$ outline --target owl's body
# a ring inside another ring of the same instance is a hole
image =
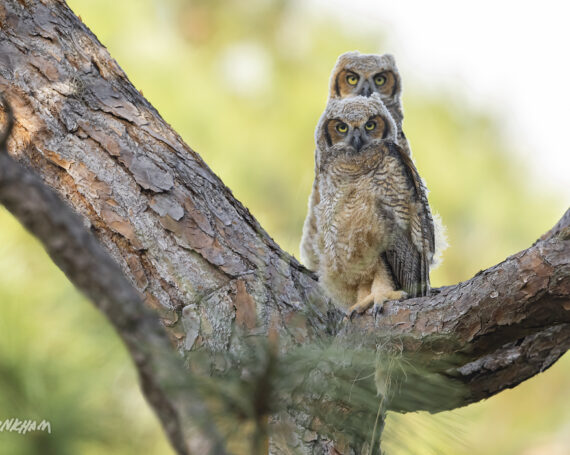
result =
[[[319,172],[316,178],[319,190],[319,199],[313,209],[315,233],[313,239],[318,275],[324,288],[336,303],[351,310],[362,312],[373,303],[381,304],[384,300],[403,297],[403,291],[410,295],[426,295],[429,288],[429,267],[434,251],[434,231],[423,188],[418,174],[408,154],[395,142],[397,126],[377,94],[369,98],[359,96],[342,100],[330,100],[317,128],[317,145],[321,152],[317,166]]]
[[[322,191],[322,202],[316,208],[316,216],[318,231],[319,274],[323,285],[338,303],[347,308],[356,303],[360,284],[372,283],[379,268],[385,267],[381,253],[389,247],[392,230],[386,218],[377,207],[377,197],[383,188],[377,178],[376,173],[381,165],[385,164],[382,155],[373,148],[361,155],[351,157],[339,156],[323,168]]]

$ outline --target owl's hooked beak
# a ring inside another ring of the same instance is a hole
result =
[[[353,132],[350,142],[357,152],[359,152],[362,147],[365,143],[366,142],[362,136],[361,130],[357,129],[356,128]]]
[[[373,92],[369,81],[367,80],[365,80],[362,85],[359,95],[367,97],[369,97],[371,96]]]

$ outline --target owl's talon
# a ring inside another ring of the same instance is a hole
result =
[[[370,294],[359,301],[348,309],[348,320],[352,320],[356,313],[361,315],[372,306],[373,302],[373,296]]]
[[[354,311],[345,312],[345,317],[344,315],[343,321],[344,323],[352,321],[353,317],[354,317],[355,311],[353,310]]]
[[[380,302],[376,302],[373,307],[372,312],[373,315],[375,320],[376,320],[379,314],[383,312],[384,301]]]
[[[355,316],[355,315],[359,315],[362,313],[356,308],[352,308],[349,312],[347,316],[348,320],[351,321],[352,321]]]

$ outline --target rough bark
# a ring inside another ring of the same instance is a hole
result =
[[[142,296],[125,277],[119,267],[92,234],[85,227],[81,219],[50,189],[35,175],[11,158],[6,152],[5,138],[12,127],[12,113],[9,105],[5,105],[7,116],[7,125],[0,135],[0,202],[31,232],[39,239],[54,262],[95,305],[108,316],[128,348],[136,365],[144,394],[159,416],[174,448],[181,453],[185,453],[188,440],[195,441],[194,446],[205,453],[214,447],[217,453],[223,453],[223,442],[214,432],[204,428],[197,429],[194,425],[181,425],[181,421],[188,419],[188,413],[206,419],[206,411],[196,397],[189,393],[187,387],[182,394],[179,389],[173,392],[171,376],[184,377],[185,371],[180,361],[175,355],[164,328],[160,323],[155,313],[144,305]]]
[[[322,295],[314,276],[280,248],[199,157],[180,138],[141,95],[95,37],[64,4],[54,0],[8,0],[0,4],[0,88],[15,110],[15,129],[7,145],[10,156],[27,168],[13,167],[7,157],[1,158],[0,199],[40,240],[71,281],[94,300],[116,326],[136,359],[146,396],[157,411],[177,452],[188,453],[199,442],[218,448],[216,434],[196,433],[188,408],[180,408],[181,397],[164,388],[164,372],[177,375],[177,367],[164,366],[160,358],[167,349],[164,332],[181,352],[197,351],[240,353],[243,349],[240,332],[264,337],[273,332],[282,353],[314,340],[332,339],[364,349],[397,341],[403,353],[416,357],[428,373],[460,386],[458,394],[439,394],[436,400],[392,400],[393,409],[449,409],[480,400],[515,385],[549,367],[570,347],[570,268],[569,213],[536,244],[463,283],[433,291],[433,296],[386,304],[384,314],[375,320],[370,314],[344,322],[341,313]],[[304,416],[292,415],[297,428],[291,442],[308,454],[330,449],[330,439],[313,437],[314,422]],[[44,195],[47,184],[79,215],[61,221],[54,197]],[[157,312],[166,330],[158,328],[137,296]],[[113,267],[117,265],[138,293],[129,288]],[[186,388],[181,394],[193,403],[195,398]],[[30,169],[46,184],[27,176]]]

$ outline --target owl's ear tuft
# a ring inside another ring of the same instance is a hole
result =
[[[396,64],[395,58],[392,54],[386,53],[388,54],[383,54],[383,56],[386,60],[386,61],[395,66]]]
[[[344,53],[339,56],[337,61],[340,62],[341,60],[352,59],[361,55],[361,53],[357,50],[353,50],[355,51],[349,51]]]

